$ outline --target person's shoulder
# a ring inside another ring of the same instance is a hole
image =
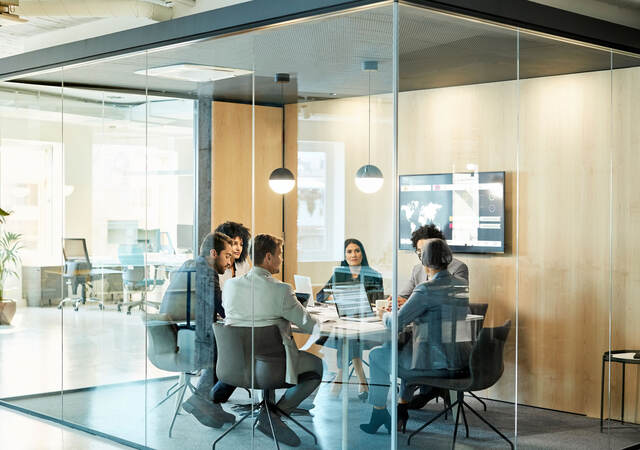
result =
[[[453,259],[452,257],[452,261],[449,265],[450,270],[451,268],[455,269],[464,267],[465,268],[467,267],[466,263],[454,257]]]

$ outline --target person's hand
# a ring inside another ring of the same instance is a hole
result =
[[[399,296],[398,299],[398,308],[401,308],[407,301],[407,299]]]
[[[387,303],[386,311],[391,312],[392,308],[392,301],[391,296],[386,297]],[[401,308],[407,301],[407,299],[399,296],[398,299],[398,308]]]
[[[382,319],[383,315],[387,312],[385,309],[377,309],[376,311],[378,318]]]

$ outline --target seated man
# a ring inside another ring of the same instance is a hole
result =
[[[163,298],[160,313],[175,322],[186,320],[186,306],[187,277],[191,277],[191,309],[190,313],[193,319],[194,305],[196,310],[196,360],[198,367],[204,369],[201,375],[195,392],[182,406],[185,411],[191,414],[202,424],[209,427],[220,428],[225,422],[234,423],[235,416],[224,411],[221,406],[212,402],[208,398],[209,392],[215,381],[214,365],[215,357],[215,347],[213,337],[212,324],[218,315],[224,319],[225,313],[221,303],[221,295],[218,277],[231,265],[231,238],[221,233],[209,233],[203,240],[200,250],[200,255],[194,260],[187,261],[176,271],[172,274],[171,282]]]
[[[268,234],[258,234],[252,241],[254,266],[247,274],[226,281],[223,293],[223,306],[226,313],[225,323],[232,326],[257,327],[275,325],[279,327],[286,355],[286,382],[295,386],[287,389],[276,405],[288,415],[306,398],[314,392],[321,382],[323,369],[322,361],[316,356],[298,349],[292,335],[291,324],[296,324],[304,333],[312,333],[316,322],[298,301],[290,285],[271,277],[279,272],[282,262],[282,239]],[[277,439],[287,445],[296,446],[300,445],[300,439],[278,416],[272,413],[271,418]],[[233,387],[218,382],[213,390],[213,402],[226,402],[233,391]],[[257,428],[271,438],[271,428],[266,414],[263,410],[258,419]]]

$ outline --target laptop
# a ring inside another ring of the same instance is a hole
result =
[[[310,277],[296,274],[294,274],[295,290],[295,294],[297,298],[303,305],[310,306],[314,305],[312,288],[311,279]]]
[[[364,285],[348,283],[343,285],[336,284],[333,289],[334,301],[339,318],[343,320],[363,322],[375,322],[380,320],[373,310],[367,296]]]

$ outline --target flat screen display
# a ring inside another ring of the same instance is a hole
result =
[[[504,186],[505,172],[476,172],[468,173],[409,175],[400,176],[400,192],[399,196],[400,218],[400,250],[413,250],[410,238],[413,231],[419,227],[431,223],[435,224],[444,234],[453,252],[460,253],[504,253]]]

